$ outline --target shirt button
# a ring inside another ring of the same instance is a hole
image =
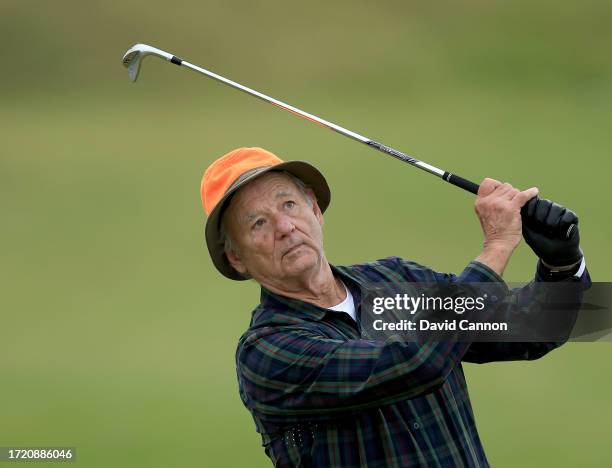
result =
[[[420,424],[417,422],[416,421],[413,425],[413,428],[416,430],[420,429]]]

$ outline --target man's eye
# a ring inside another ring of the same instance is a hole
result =
[[[259,219],[255,221],[255,222],[252,226],[252,228],[259,228],[261,227],[265,224],[265,220],[263,219]]]
[[[285,208],[292,209],[297,204],[293,201],[292,200],[285,202]]]

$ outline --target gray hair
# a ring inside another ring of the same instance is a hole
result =
[[[220,228],[220,233],[221,241],[224,245],[225,252],[232,251],[239,255],[240,255],[240,251],[237,245],[231,238],[226,228],[224,213],[221,215]],[[273,172],[278,172],[289,177],[302,194],[307,201],[309,206],[313,207],[313,201],[308,193],[309,186],[304,183],[300,178],[287,171],[270,171]],[[241,275],[248,279],[252,278],[246,273]],[[227,201],[226,209],[232,199]]]

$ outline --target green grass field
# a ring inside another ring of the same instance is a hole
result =
[[[5,53],[0,81],[0,192],[2,257],[0,446],[77,446],[77,467],[269,467],[250,416],[238,398],[234,359],[235,346],[259,297],[256,284],[225,281],[214,271],[203,242],[204,217],[198,193],[202,170],[218,156],[238,146],[264,146],[286,159],[307,159],[323,169],[332,187],[332,204],[326,215],[326,251],[332,263],[343,264],[398,254],[444,271],[459,271],[478,254],[482,239],[471,195],[352,141],[204,78],[148,58],[138,84],[130,84],[119,59],[134,42],[146,42],[472,180],[493,177],[524,187],[538,185],[542,195],[571,207],[579,214],[583,246],[593,280],[612,281],[610,238],[612,112],[611,3],[603,1],[471,2],[310,2],[306,4],[190,1],[172,7],[141,1],[120,6],[107,2],[6,2],[0,9],[0,35]],[[464,366],[480,434],[492,466],[603,466],[609,462],[612,410],[612,346],[608,343],[572,343],[535,362]],[[526,281],[533,275],[535,259],[526,246],[519,247],[505,277],[510,281]]]

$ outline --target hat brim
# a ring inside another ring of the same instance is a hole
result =
[[[245,278],[231,266],[226,256],[220,226],[223,213],[230,198],[243,186],[266,173],[274,171],[287,171],[300,179],[314,191],[320,211],[324,213],[330,203],[331,193],[325,178],[319,170],[305,161],[287,161],[276,165],[258,168],[246,177],[230,187],[208,216],[205,228],[205,236],[208,249],[214,265],[220,273],[233,280],[245,280]]]

